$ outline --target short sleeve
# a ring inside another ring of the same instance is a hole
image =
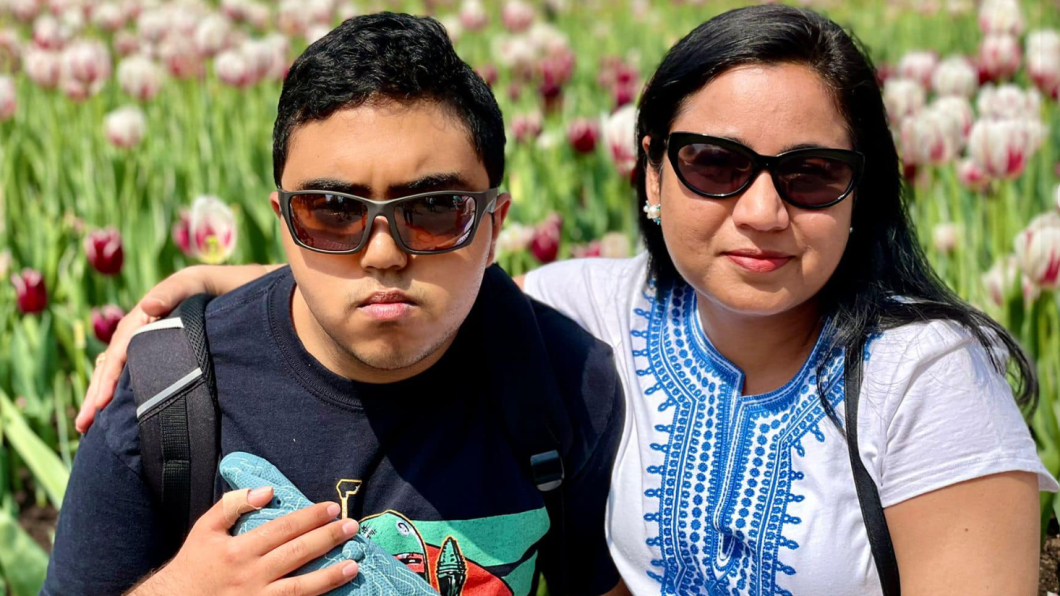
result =
[[[642,291],[646,282],[648,255],[644,253],[634,258],[624,259],[583,258],[556,262],[527,273],[524,289],[525,293],[565,314],[593,335],[613,345],[620,338],[610,337],[618,332],[617,322],[625,313],[623,308],[632,292]]]
[[[166,551],[160,540],[161,522],[152,505],[151,495],[139,472],[138,441],[134,402],[127,372],[120,379],[113,402],[99,414],[95,422],[80,443],[64,499],[42,595],[120,594],[163,563],[172,553]]]
[[[1058,486],[1037,455],[1036,447],[1005,377],[997,372],[982,345],[957,323],[937,321],[926,324],[910,325],[885,334],[870,349],[861,399],[868,407],[859,414],[859,427],[871,431],[862,437],[871,444],[861,449],[879,486],[882,505],[886,507],[956,483],[1003,472],[1022,471],[1037,474],[1041,491],[1056,491]]]

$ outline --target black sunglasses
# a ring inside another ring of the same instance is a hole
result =
[[[412,254],[438,254],[457,250],[471,243],[484,214],[494,212],[499,191],[494,188],[484,191],[435,191],[383,201],[378,201],[339,192],[315,190],[287,191],[278,188],[282,215],[297,245],[313,251],[331,254],[350,254],[358,252],[367,244],[375,217],[382,216],[387,219],[393,239],[406,252]]]
[[[776,156],[762,156],[742,144],[727,139],[686,132],[672,132],[667,139],[667,155],[679,180],[688,188],[700,196],[719,199],[735,196],[749,187],[763,169],[768,170],[779,196],[788,203],[803,209],[823,209],[839,203],[854,190],[863,170],[865,155],[853,150],[825,148],[809,148],[793,150]]]

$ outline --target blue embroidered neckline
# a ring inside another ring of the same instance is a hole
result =
[[[741,396],[744,373],[717,352],[704,333],[697,310],[694,290],[682,284],[657,296],[646,295],[652,310],[636,309],[635,314],[648,321],[645,329],[631,331],[632,337],[645,340],[644,349],[633,349],[634,358],[648,365],[636,373],[648,379],[647,397],[662,392],[659,414],[672,413],[671,423],[654,427],[666,442],[650,443],[650,448],[663,454],[664,464],[648,466],[646,473],[662,477],[660,487],[647,490],[645,496],[659,500],[658,512],[646,513],[644,520],[659,524],[659,534],[648,539],[647,545],[660,548],[662,555],[646,573],[660,582],[662,594],[791,595],[776,584],[778,575],[795,575],[795,569],[781,562],[782,550],[796,550],[800,545],[784,536],[784,528],[800,524],[802,520],[787,514],[788,503],[801,503],[805,497],[791,490],[804,474],[792,468],[792,455],[804,456],[802,440],[807,433],[822,443],[826,438],[819,426],[826,414],[818,395],[816,371],[823,358],[824,332],[795,378],[777,390],[754,396]],[[843,399],[842,356],[830,353],[823,384],[832,408]]]

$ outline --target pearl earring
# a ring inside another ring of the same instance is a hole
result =
[[[854,231],[854,228],[852,227],[849,228],[849,232],[851,235]]]
[[[647,202],[642,209],[648,219],[659,225],[661,224],[661,204],[652,204]]]

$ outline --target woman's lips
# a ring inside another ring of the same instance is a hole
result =
[[[756,254],[737,252],[723,253],[727,257],[738,266],[748,271],[756,273],[765,273],[774,271],[782,267],[790,261],[794,257],[775,254],[764,253],[762,254]]]

